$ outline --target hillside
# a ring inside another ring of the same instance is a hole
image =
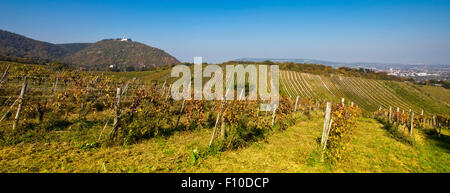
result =
[[[295,99],[296,96],[303,97],[336,101],[340,101],[341,98],[346,98],[347,102],[352,101],[367,111],[376,111],[380,107],[387,109],[391,106],[394,110],[398,107],[406,112],[411,109],[420,114],[422,110],[426,113],[435,113],[450,114],[449,100],[450,92],[449,90],[441,87],[418,85],[406,82],[387,80],[378,80],[355,77],[349,77],[337,75],[326,76],[304,73],[293,71],[280,71],[280,92],[285,95]]]
[[[388,110],[390,105],[395,111],[398,106],[401,111],[408,112],[411,108],[416,114],[420,114],[423,109],[427,115],[436,114],[450,114],[450,90],[442,87],[416,84],[406,81],[383,80],[346,76],[333,74],[331,75],[320,75],[294,71],[280,70],[280,94],[295,100],[298,95],[300,99],[305,98],[338,102],[344,97],[348,105],[352,101],[366,111],[371,112],[377,111],[381,107]],[[166,79],[170,85],[176,78],[169,78],[171,69],[167,68],[156,73],[144,72],[108,73],[108,75],[129,79],[136,77],[144,81],[149,82],[153,80],[158,80],[162,84]],[[204,85],[209,78],[205,78]]]
[[[30,58],[39,58],[43,60],[52,60],[60,58],[70,53],[70,51],[60,46],[53,44],[36,40],[20,35],[2,30],[0,30],[0,55],[13,56],[17,57]]]
[[[317,140],[321,135],[320,129],[323,124],[322,114],[317,114],[310,120],[299,115],[296,125],[282,132],[274,132],[266,140],[252,143],[248,146],[234,151],[218,152],[192,160],[192,151],[208,147],[211,131],[207,129],[203,129],[192,132],[181,132],[169,137],[159,137],[144,141],[138,144],[122,147],[96,148],[89,150],[79,149],[83,141],[75,140],[66,142],[63,135],[75,136],[77,130],[66,134],[53,133],[54,141],[46,142],[23,143],[15,146],[5,146],[0,151],[0,172],[90,172],[94,173],[125,172],[149,172],[153,173],[176,172],[279,172],[283,173],[288,172],[449,172],[448,161],[449,157],[447,140],[433,138],[421,130],[418,135],[424,138],[424,144],[413,146],[397,140],[389,131],[384,129],[383,125],[372,119],[363,118],[359,119],[347,152],[348,159],[341,163],[333,164],[320,161],[320,152],[317,147]],[[96,128],[91,128],[89,133],[101,131],[101,125]],[[448,132],[445,137],[448,141]]]
[[[64,48],[72,53],[78,52],[79,51],[83,49],[92,44],[93,43],[68,43],[64,44],[56,44],[59,46]]]
[[[219,103],[197,103],[192,100],[184,102],[172,100],[167,92],[173,78],[169,78],[171,67],[166,67],[146,72],[91,72],[71,70],[56,71],[44,65],[24,64],[0,61],[0,73],[11,65],[8,80],[0,93],[0,115],[7,115],[22,85],[22,76],[27,75],[29,84],[25,96],[25,107],[16,132],[12,128],[14,116],[7,116],[0,123],[0,172],[7,172],[448,172],[449,127],[442,127],[442,133],[438,135],[431,124],[416,124],[413,137],[399,135],[381,121],[369,116],[358,117],[350,132],[343,160],[335,163],[320,160],[319,140],[322,132],[324,114],[323,109],[325,100],[334,101],[335,106],[342,96],[348,101],[353,101],[365,110],[376,110],[378,106],[397,105],[404,111],[411,107],[417,112],[422,106],[427,113],[449,114],[448,107],[442,104],[449,99],[448,90],[440,87],[421,86],[404,82],[337,76],[330,77],[290,71],[281,71],[281,95],[290,96],[291,100],[282,97],[280,112],[290,113],[289,118],[283,113],[275,114],[276,118],[258,111],[254,114],[247,113],[259,105],[242,107],[237,101],[227,103],[231,109],[225,113],[233,116],[234,122],[226,122],[226,132],[232,133],[223,139],[217,136],[212,147],[208,148],[218,111],[214,107]],[[241,128],[251,132],[259,127],[250,127],[252,123],[260,124],[264,135],[258,138],[241,137],[236,148],[220,149],[233,133],[232,128]],[[120,118],[120,137],[113,141],[109,137],[114,127],[112,120],[118,87],[125,89],[120,105],[124,112]],[[297,111],[293,112],[296,95],[302,98]],[[275,120],[275,126],[268,125],[271,120]],[[242,100],[240,104],[252,104]],[[399,131],[406,131],[402,125]],[[185,112],[179,113],[184,106]],[[305,100],[311,98],[323,100]]]
[[[157,48],[151,47],[141,43],[128,41],[110,40],[103,40],[90,45],[76,53],[64,58],[67,62],[84,66],[88,66],[94,64],[116,65],[120,68],[125,68],[132,66],[136,69],[146,68],[179,63],[179,61],[175,58],[164,51]]]
[[[0,55],[24,58],[36,58],[41,61],[57,61],[70,63],[74,66],[80,66],[90,68],[103,69],[109,65],[115,65],[119,70],[130,69],[137,69],[150,68],[160,66],[179,63],[177,59],[164,51],[138,42],[130,41],[121,41],[116,39],[104,40],[94,43],[80,43],[54,44],[36,40],[20,35],[2,30],[0,30]]]

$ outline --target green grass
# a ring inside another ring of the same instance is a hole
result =
[[[332,77],[321,76],[318,78],[319,75],[305,75],[304,78],[297,81],[292,76],[292,72],[283,70],[280,74],[281,94],[287,95],[291,94],[294,99],[297,95],[310,96],[301,85],[310,84],[312,89],[314,98],[320,99],[324,99],[332,101],[340,101],[341,97],[346,98],[346,102],[354,101],[360,107],[367,111],[373,112],[377,110],[380,106],[387,109],[390,105],[394,108],[398,107],[402,110],[408,111],[412,108],[418,114],[422,110],[429,115],[434,114],[450,114],[450,91],[444,88],[435,86],[424,86],[406,82],[368,79],[353,77],[334,76]]]
[[[304,116],[300,116],[295,126],[290,127],[284,131],[273,131],[266,140],[255,142],[248,146],[236,150],[221,152],[207,149],[211,133],[211,129],[203,129],[190,132],[178,132],[169,137],[157,137],[129,146],[98,147],[88,148],[80,144],[89,143],[87,139],[78,141],[65,138],[43,142],[21,143],[14,146],[3,146],[0,150],[0,172],[446,172],[450,172],[448,162],[450,158],[449,133],[446,129],[441,137],[430,134],[432,130],[417,130],[416,136],[417,142],[412,145],[399,140],[380,123],[374,119],[360,118],[354,130],[346,151],[346,160],[333,164],[320,161],[319,140],[323,122],[322,116],[319,112],[309,120]],[[195,151],[210,151],[199,156]],[[99,127],[88,133],[98,133]],[[59,135],[71,135],[70,131]]]
[[[416,89],[415,87],[408,83],[397,82],[391,81],[385,81],[385,84],[394,90],[396,94],[402,98],[410,104],[411,104],[418,108],[422,109],[426,112],[429,112],[443,114],[450,114],[450,109],[448,105],[449,101],[447,101],[447,98],[440,97],[437,95],[436,99],[440,98],[444,99],[440,102],[440,100],[435,100],[423,94],[423,93],[427,93],[429,95],[434,95],[438,93],[435,91],[430,93],[426,92],[422,92]],[[441,92],[447,92],[447,89],[441,88]]]
[[[86,121],[80,121],[75,117],[68,117],[71,126],[54,130],[29,130],[20,136],[19,140],[2,143],[0,147],[0,172],[446,172],[450,172],[448,166],[450,143],[448,130],[443,130],[443,136],[437,137],[431,129],[422,130],[418,129],[411,144],[407,142],[374,119],[360,118],[352,134],[346,153],[346,159],[338,163],[321,162],[318,140],[321,135],[323,123],[323,116],[320,112],[313,115],[311,121],[304,116],[298,116],[296,125],[281,131],[274,131],[265,139],[236,150],[220,152],[213,148],[207,148],[211,135],[211,129],[200,129],[190,132],[176,132],[172,135],[153,138],[128,146],[100,146],[96,141],[110,112],[103,111],[96,114],[88,113]],[[417,109],[422,108],[427,112],[449,113],[448,90],[437,87],[412,85],[408,83],[380,81],[385,83],[386,87],[392,89],[394,94]],[[129,80],[135,77],[146,84],[157,79],[161,83],[170,75],[170,69],[142,72],[104,72],[115,79]],[[309,82],[314,90],[323,89],[316,93],[316,97],[332,98],[329,92],[319,85],[320,80],[305,77]],[[353,100],[358,103],[370,102],[357,95],[349,88],[344,89],[342,84],[340,90],[347,96],[346,101]],[[0,130],[10,130],[12,117],[0,124]],[[328,83],[332,80],[324,76],[324,81]],[[382,103],[387,103],[389,97],[385,97]],[[378,93],[374,96],[381,96],[385,93]],[[378,108],[373,103],[371,108]],[[109,127],[104,133],[109,132]]]

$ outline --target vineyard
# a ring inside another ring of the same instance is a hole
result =
[[[419,89],[405,83],[338,76],[329,77],[290,71],[280,71],[280,104],[268,113],[259,110],[261,101],[239,100],[233,101],[173,100],[169,93],[173,80],[169,78],[170,68],[146,72],[85,72],[57,65],[34,65],[3,62],[0,67],[2,74],[0,89],[0,171],[5,172],[187,172],[199,171],[232,172],[246,171],[254,167],[255,171],[281,172],[297,171],[349,171],[344,164],[356,158],[348,153],[356,150],[354,142],[361,133],[360,128],[364,129],[364,121],[377,130],[367,130],[379,136],[386,125],[404,131],[411,127],[419,128],[407,144],[414,144],[428,134],[428,130],[436,131],[437,140],[447,139],[449,123],[447,103],[441,102],[442,96],[424,95]],[[417,165],[407,163],[403,171],[448,171],[447,165]],[[444,155],[435,160],[448,159],[448,150],[432,148],[429,159],[434,159],[444,151]],[[363,111],[371,111],[380,124],[361,116]],[[382,136],[390,143],[399,143],[392,139],[400,138],[396,132],[393,138]],[[271,163],[278,158],[289,160],[284,163]],[[291,163],[300,167],[293,169],[285,165]],[[397,148],[411,148],[401,142]],[[374,171],[366,167],[356,171]],[[224,163],[231,164],[228,170]],[[398,108],[397,112],[393,114],[393,108]],[[418,150],[413,157],[422,153]],[[428,142],[421,145],[429,147]],[[386,169],[391,171],[395,166]],[[410,115],[415,112],[418,116]]]
[[[341,98],[346,98],[347,102],[353,102],[357,104],[366,111],[374,112],[381,108],[385,109],[392,108],[399,108],[403,111],[408,111],[411,109],[417,113],[423,112],[428,115],[437,114],[450,114],[449,99],[442,96],[450,96],[450,92],[446,89],[440,88],[440,89],[429,86],[419,86],[404,82],[368,79],[355,77],[347,77],[336,75],[331,77],[309,74],[291,71],[281,71],[280,76],[281,92],[287,96],[293,98],[297,96],[311,98],[340,102]],[[426,90],[436,90],[433,92],[426,92]]]

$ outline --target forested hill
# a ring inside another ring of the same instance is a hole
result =
[[[104,69],[108,66],[113,65],[117,70],[128,69],[135,70],[180,63],[177,59],[164,51],[141,43],[132,41],[129,38],[124,41],[120,39],[112,39],[104,40],[94,43],[82,43],[54,44],[36,40],[17,34],[2,30],[0,30],[0,57],[9,60],[16,60],[17,58],[41,62],[57,61],[71,64],[76,67],[80,66],[90,68]]]
[[[134,68],[135,70],[155,67],[164,65],[181,63],[177,59],[164,51],[160,49],[148,46],[138,42],[128,41],[124,41],[113,39],[103,40],[90,45],[83,49],[63,59],[65,61],[83,66],[88,66],[93,64],[108,65],[115,65],[119,68]]]
[[[62,47],[68,50],[73,53],[77,52],[83,49],[92,44],[93,43],[68,43],[64,44],[57,44],[57,45]]]
[[[17,34],[1,30],[0,29],[0,55],[27,58],[38,58],[42,60],[54,60],[62,57],[70,53],[70,51],[60,46],[46,42],[36,40]]]

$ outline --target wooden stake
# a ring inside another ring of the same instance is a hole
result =
[[[321,142],[321,146],[323,147],[325,139],[325,136],[327,132],[327,128],[329,127],[329,122],[331,114],[331,102],[327,102],[326,107],[324,123],[322,135]]]
[[[59,77],[57,77],[55,81],[54,87],[53,89],[54,93],[57,89],[57,88]]]
[[[15,100],[13,104],[12,104],[8,110],[0,120],[0,122],[4,120],[6,117],[11,111],[13,107],[14,105],[15,107],[15,105],[19,100],[19,98]]]
[[[436,125],[436,117],[437,116],[433,115],[432,120],[432,126],[435,127]]]
[[[7,104],[12,97],[11,95],[10,98],[9,96],[7,100],[5,100],[5,101],[2,105],[1,107],[0,105],[1,108]]]
[[[107,121],[104,126],[98,138],[98,140],[100,140],[102,135],[108,124],[112,115],[112,112],[108,117]]]
[[[324,160],[324,153],[326,148],[327,142],[329,136],[329,132],[330,133],[333,120],[331,119],[330,118],[329,127],[328,125],[325,137],[324,144],[322,148],[321,162],[322,161]]]
[[[23,98],[26,91],[27,85],[27,80],[25,76],[24,80],[20,94],[19,99],[19,103],[18,107],[14,121],[12,129],[13,129],[14,131],[17,126],[20,116],[20,114],[22,110],[23,102]]]
[[[244,89],[242,89],[238,100],[242,100],[242,96],[244,93]]]
[[[393,107],[389,106],[389,110],[388,119],[389,124],[391,124],[392,118],[392,108]]]
[[[120,112],[120,108],[121,98],[122,97],[121,92],[122,94],[122,90],[121,88],[117,88],[116,98],[117,100],[115,108],[115,115],[113,125],[113,130],[111,132],[111,136],[110,134],[111,139],[114,139],[116,137],[119,123]]]
[[[182,107],[181,107],[177,121],[175,129],[176,128],[177,128],[179,124],[180,119],[184,108],[185,100],[183,100]]]
[[[128,81],[124,88],[121,94],[122,96],[126,96],[128,91],[129,86],[129,82]]]
[[[161,88],[160,92],[162,93],[165,87],[167,80],[165,80]]]
[[[167,100],[170,94],[170,89],[171,91],[172,84],[170,84],[167,90],[168,90],[166,95],[165,100]]]
[[[2,76],[0,80],[0,89],[6,81],[8,75],[8,71],[10,67],[10,65],[8,65]]]
[[[295,107],[295,111],[293,112],[297,112],[297,106],[299,98],[299,96],[296,97]]]
[[[221,121],[221,136],[219,136],[223,139],[225,138],[226,132],[226,127],[225,118],[222,114]]]
[[[209,146],[211,146],[213,142],[213,138],[214,139],[217,127],[220,116],[220,113],[218,113],[215,124],[212,136],[210,140]]]
[[[278,105],[274,104],[274,108],[272,118],[272,127],[274,125],[275,121],[276,112],[277,106]]]
[[[410,135],[414,134],[413,133],[413,131],[414,125],[413,127],[414,117],[414,113],[411,109],[410,111]]]
[[[216,123],[215,124],[214,129],[210,142],[209,146],[211,146],[217,130],[217,126],[220,118],[221,124],[221,138],[223,139],[225,136],[225,120],[224,116],[226,105],[227,104],[225,99],[224,99],[221,104],[222,108],[220,112],[218,114],[216,119]]]
[[[396,123],[396,129],[398,130],[400,121],[399,118],[400,120],[399,114],[400,116],[399,112],[400,114],[399,109],[399,107],[397,107],[396,112],[396,121],[397,125]]]

